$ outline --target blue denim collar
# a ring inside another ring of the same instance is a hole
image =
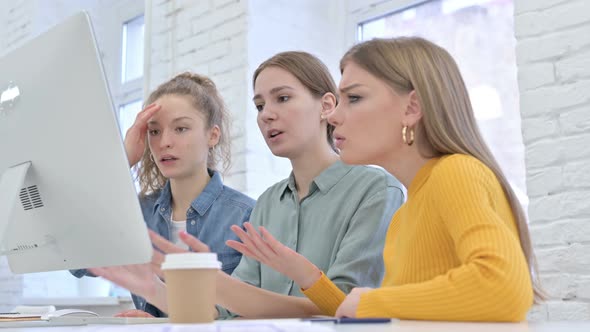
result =
[[[203,216],[223,191],[223,184],[221,176],[218,172],[208,169],[209,174],[211,178],[207,185],[198,197],[191,202],[191,206],[199,215]],[[154,205],[154,211],[159,210],[159,212],[165,220],[169,221],[170,217],[171,202],[172,194],[171,195],[170,181],[167,181],[163,188],[162,188],[159,196]]]

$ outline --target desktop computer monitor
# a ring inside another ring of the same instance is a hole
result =
[[[151,260],[152,249],[133,182],[89,17],[85,12],[74,16],[0,59],[0,250],[6,257],[13,273],[23,273],[142,263]]]

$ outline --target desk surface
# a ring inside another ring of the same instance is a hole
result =
[[[339,332],[358,332],[362,331],[381,332],[469,332],[473,331],[482,332],[584,332],[590,331],[590,321],[572,321],[521,323],[514,324],[506,323],[463,323],[416,321],[395,321],[385,324],[351,324],[313,323],[290,319],[282,320],[263,320],[223,321],[210,324],[182,325],[161,324],[139,325],[100,325],[47,327],[43,328],[32,327],[26,328],[1,328],[0,332],[34,332],[53,331],[104,332],[134,331],[151,332],[158,332],[162,331],[171,332],[194,332],[205,331],[209,332],[240,331],[272,332],[283,331],[288,332],[295,331],[328,332],[332,331]]]

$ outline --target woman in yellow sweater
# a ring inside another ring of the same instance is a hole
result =
[[[383,254],[386,272],[380,289],[355,288],[347,296],[306,259],[278,242],[262,227],[257,230],[246,223],[247,233],[237,227],[233,228],[244,243],[230,242],[230,246],[292,278],[325,314],[352,317],[393,317],[405,319],[472,321],[522,321],[535,298],[542,298],[535,276],[535,261],[524,213],[514,193],[479,132],[465,86],[456,63],[445,50],[421,38],[397,38],[393,39],[376,39],[356,45],[341,60],[340,104],[327,120],[336,127],[334,137],[344,162],[352,164],[374,164],[382,166],[399,179],[408,189],[408,200],[393,217],[387,235]]]

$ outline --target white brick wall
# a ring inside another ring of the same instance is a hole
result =
[[[532,235],[538,257],[542,280],[551,297],[550,301],[533,309],[529,319],[590,319],[590,204],[590,107],[590,2],[583,0],[558,1],[554,0],[515,0],[515,32],[517,39],[518,76],[521,100],[522,129],[526,147],[527,177],[528,194],[530,198],[529,215]]]
[[[255,198],[271,185],[287,176],[291,169],[288,160],[275,158],[267,148],[256,124],[256,112],[251,101],[252,96],[251,75],[260,63],[276,53],[285,50],[306,50],[317,55],[328,64],[334,74],[338,74],[337,61],[343,50],[342,41],[334,36],[341,36],[340,2],[335,0],[316,1],[312,0],[287,1],[283,0],[214,0],[208,1],[154,1],[152,6],[153,18],[151,80],[148,84],[153,88],[179,71],[190,70],[210,76],[217,84],[231,111],[233,120],[232,136],[233,160],[231,169],[225,177],[226,184],[244,192]],[[331,38],[335,43],[324,43]]]
[[[303,50],[318,56],[330,69],[334,77],[338,79],[339,75],[338,62],[344,51],[343,27],[342,14],[344,10],[339,0],[300,0],[296,1],[284,0],[253,0],[249,2],[248,57],[248,71],[246,85],[248,96],[245,121],[248,148],[245,156],[247,168],[246,172],[248,187],[247,191],[255,197],[264,191],[267,187],[288,176],[291,169],[290,163],[286,159],[274,157],[270,152],[265,143],[256,123],[256,111],[251,100],[253,96],[251,76],[260,63],[279,52],[290,50]]]
[[[151,71],[150,90],[177,73],[188,70],[209,76],[216,83],[232,114],[233,126],[231,131],[233,156],[232,167],[225,176],[226,184],[242,191],[247,191],[247,186],[245,173],[246,165],[243,157],[246,146],[245,135],[246,129],[244,125],[245,111],[248,104],[246,94],[247,74],[247,2],[236,0],[201,1],[152,1]]]

